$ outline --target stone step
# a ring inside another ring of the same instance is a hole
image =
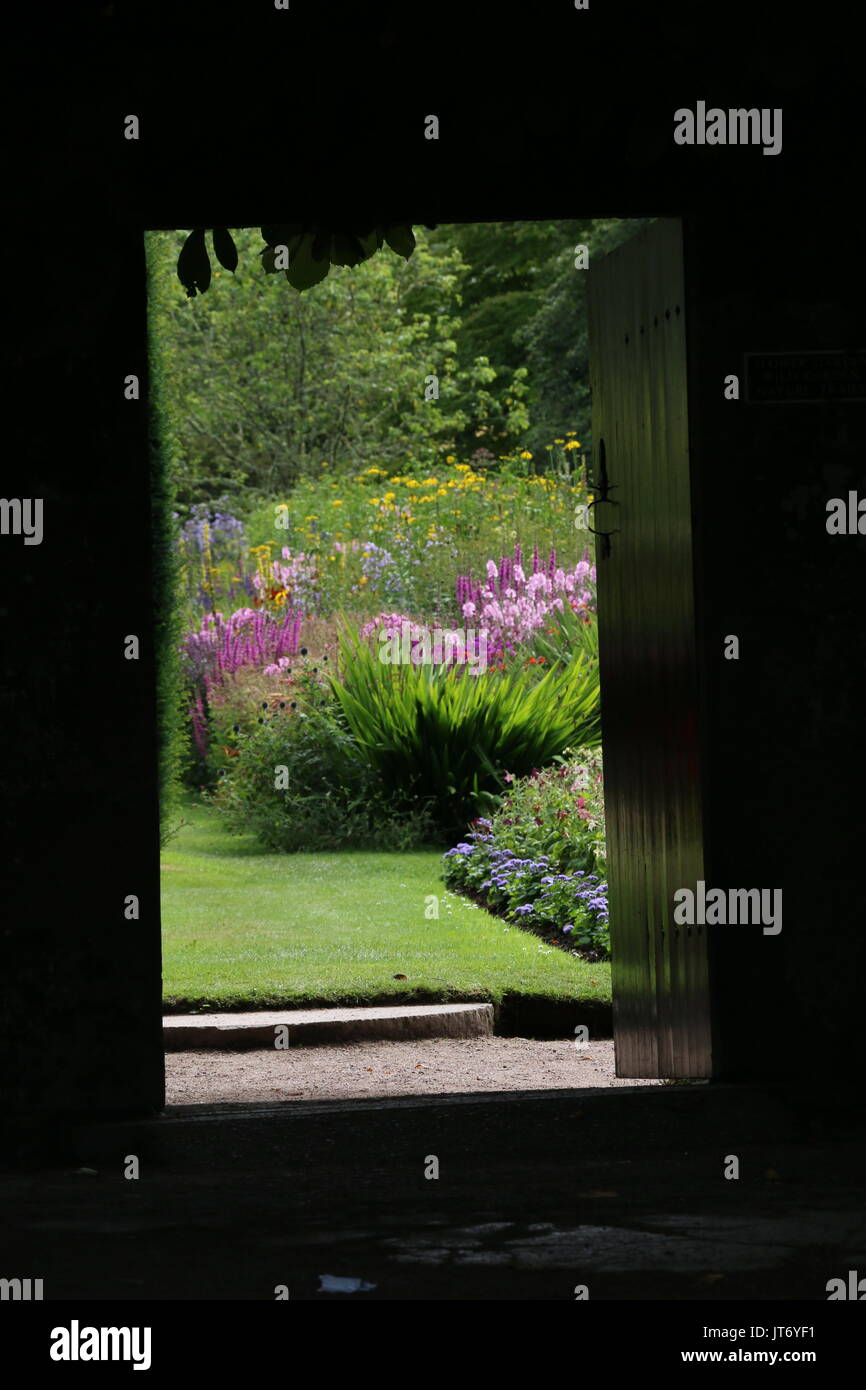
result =
[[[494,1011],[491,1003],[456,1003],[395,1006],[354,1007],[163,1016],[164,1045],[167,1051],[203,1048],[274,1048],[277,1035],[276,1028],[288,1026],[288,1046],[298,1046],[361,1040],[404,1040],[435,1037],[468,1038],[493,1035]]]

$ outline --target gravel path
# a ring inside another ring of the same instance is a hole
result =
[[[494,1037],[473,1039],[431,1039],[403,1042],[348,1043],[331,1046],[300,1047],[283,1051],[186,1051],[166,1054],[167,1104],[327,1099],[644,1085],[661,1083],[615,1078],[613,1040],[600,1040],[577,1049],[571,1041],[542,1041],[519,1038]]]

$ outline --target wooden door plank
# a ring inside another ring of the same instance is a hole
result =
[[[595,470],[604,440],[608,477],[618,506],[595,508],[598,530],[618,527],[607,559],[598,544],[599,623],[617,1075],[634,1077],[711,1075],[707,941],[703,929],[673,924],[673,894],[703,877],[703,838],[697,716],[697,687],[682,233],[680,221],[662,218],[590,268],[589,293]]]

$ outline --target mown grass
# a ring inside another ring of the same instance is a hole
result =
[[[609,963],[586,964],[446,891],[440,877],[441,854],[434,850],[405,853],[351,852],[284,855],[263,853],[254,837],[229,835],[215,810],[191,797],[184,804],[185,823],[162,853],[163,994],[166,1011],[473,1000],[501,1001],[505,995],[605,1002],[611,1000]],[[439,920],[424,918],[431,894],[438,898]]]

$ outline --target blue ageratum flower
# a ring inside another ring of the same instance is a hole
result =
[[[514,915],[524,915],[532,913],[534,910],[533,904],[525,904],[514,908]]]

